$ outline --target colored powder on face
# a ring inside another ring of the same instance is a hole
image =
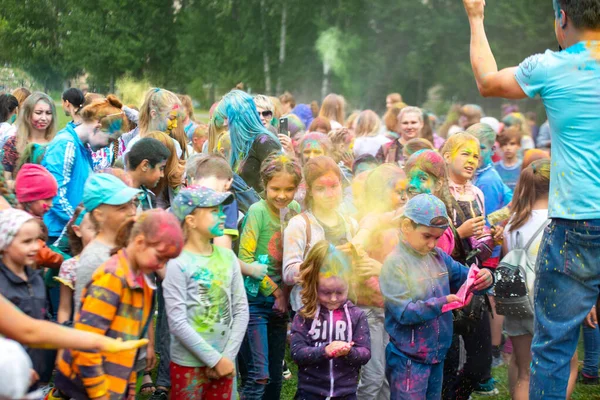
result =
[[[214,225],[209,228],[209,232],[214,236],[216,237],[223,236],[224,232],[224,230],[222,226],[225,216],[222,205],[219,205],[219,207],[218,211],[214,212],[213,211],[213,216],[215,220],[215,221]]]
[[[159,253],[163,256],[173,258],[178,256],[182,251],[184,243],[183,233],[179,223],[175,216],[162,210],[159,210],[163,212],[147,212],[140,215],[136,223],[144,223],[144,219],[151,218],[148,222],[147,228],[144,233],[147,243],[153,247],[157,248]]]

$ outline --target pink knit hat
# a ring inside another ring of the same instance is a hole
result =
[[[57,181],[49,171],[41,165],[28,163],[23,165],[16,176],[15,183],[15,194],[19,203],[23,203],[52,198],[56,196],[58,188]]]

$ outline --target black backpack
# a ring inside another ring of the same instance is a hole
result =
[[[548,224],[549,220],[539,227],[535,233],[523,247],[520,246],[519,233],[517,230],[515,243],[517,247],[511,250],[501,261],[495,272],[495,285],[494,289],[497,314],[514,317],[525,318],[531,318],[534,314],[534,309],[532,299],[527,283],[529,275],[535,273],[535,267],[527,255],[529,249],[532,244],[539,236]]]

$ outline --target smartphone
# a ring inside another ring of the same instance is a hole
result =
[[[288,118],[286,117],[279,119],[279,134],[286,135],[284,136],[289,136],[288,123]]]

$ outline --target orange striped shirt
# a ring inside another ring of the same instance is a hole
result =
[[[75,320],[75,328],[125,340],[140,339],[147,326],[153,306],[153,289],[141,273],[136,274],[131,270],[124,250],[121,250],[95,271],[91,281],[82,293],[82,307]],[[89,399],[107,395],[110,400],[122,399],[126,395],[129,384],[135,385],[136,374],[133,368],[137,354],[137,349],[116,354],[88,351],[66,350],[57,365],[58,373],[72,382],[81,382]],[[77,397],[73,392],[76,384],[63,388],[59,383],[67,380],[57,378],[57,388],[71,397]]]

